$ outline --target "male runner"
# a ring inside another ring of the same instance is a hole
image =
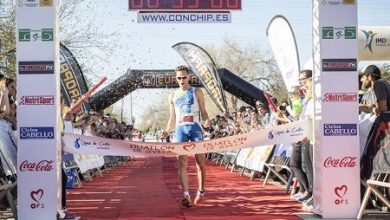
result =
[[[199,141],[203,139],[202,130],[200,123],[200,115],[204,123],[204,127],[206,128],[210,126],[208,115],[205,108],[204,97],[202,91],[189,85],[189,69],[185,66],[178,66],[175,70],[176,74],[176,78],[180,88],[170,95],[168,99],[170,112],[168,123],[163,135],[166,136],[176,127],[176,142]],[[187,171],[188,159],[188,155],[178,155],[178,173],[184,196],[181,204],[186,207],[192,207],[192,202],[188,188],[188,176]],[[205,158],[204,154],[197,154],[195,155],[198,177],[198,189],[194,204],[199,204],[204,197],[205,191],[204,184],[206,171],[205,170]]]

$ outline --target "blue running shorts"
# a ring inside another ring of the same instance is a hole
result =
[[[198,123],[194,123],[193,125],[177,125],[176,128],[176,136],[175,138],[176,142],[187,142],[191,140],[192,141],[199,141],[203,140],[203,134],[202,129]]]

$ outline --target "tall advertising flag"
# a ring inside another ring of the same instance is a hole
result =
[[[60,75],[61,89],[64,96],[65,102],[69,107],[73,99],[79,100],[88,90],[82,71],[77,61],[74,56],[69,49],[62,44],[60,44]],[[84,113],[89,111],[91,107],[88,101],[82,104],[82,108],[76,113],[81,116]]]
[[[187,42],[182,42],[176,44],[172,46],[183,58],[197,77],[198,77],[212,99],[219,109],[223,112],[228,112],[226,97],[223,90],[221,81],[220,80],[215,63],[207,52],[199,46],[195,44]]]
[[[268,26],[266,32],[268,39],[282,75],[284,81],[288,91],[292,90],[292,87],[298,85],[298,80],[300,68],[299,63],[299,57],[294,33],[289,23],[286,18],[280,15],[275,15],[277,16],[273,17]]]

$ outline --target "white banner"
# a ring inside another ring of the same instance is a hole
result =
[[[359,46],[359,61],[366,60],[390,60],[390,26],[359,26],[358,32]]]
[[[298,79],[300,70],[299,63],[299,57],[298,53],[294,34],[290,25],[286,18],[282,17],[284,16],[276,15],[270,22],[267,29],[267,35],[273,52],[278,64],[280,70],[288,91],[290,91],[293,86],[299,85]]]
[[[356,218],[360,205],[360,171],[359,160],[360,154],[358,120],[358,99],[357,95],[358,85],[357,61],[358,53],[357,28],[357,0],[313,0],[313,47],[314,71],[313,75],[314,89],[314,138],[314,182],[313,186],[314,212],[325,218]]]
[[[104,155],[127,156],[157,156],[180,155],[189,155],[212,152],[233,150],[235,149],[255,147],[261,145],[272,145],[281,143],[301,141],[307,135],[306,131],[310,131],[309,125],[312,123],[300,121],[278,126],[269,129],[217,139],[197,142],[180,143],[140,142],[134,142],[86,136],[65,133],[63,137],[63,150],[69,153],[75,154],[92,155]]]
[[[59,172],[61,168],[60,151],[60,133],[57,129],[60,117],[59,110],[59,47],[57,1],[49,0],[18,0],[16,4],[16,35],[17,79],[17,99],[19,105],[17,109],[18,151],[18,182],[17,186],[18,196],[18,219],[55,219],[57,211],[60,207],[60,177]]]
[[[138,23],[231,23],[231,12],[214,12],[210,13],[204,12],[203,13],[197,12],[181,12],[183,13],[178,12],[174,13],[170,12],[164,13],[158,12],[160,13],[152,12],[137,12],[137,19]]]

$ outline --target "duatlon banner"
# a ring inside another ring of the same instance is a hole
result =
[[[224,113],[228,111],[226,99],[220,78],[219,77],[215,63],[207,52],[199,46],[195,44],[187,42],[182,42],[172,46],[183,58],[200,80],[208,93],[214,102],[220,110]]]
[[[299,63],[299,57],[296,43],[295,36],[291,27],[287,19],[284,16],[278,15],[273,17],[268,26],[266,33],[272,49],[274,55],[278,64],[282,76],[288,91],[290,91],[293,86],[299,85],[298,80],[300,68]]]
[[[63,137],[63,150],[73,154],[96,155],[131,156],[158,156],[181,155],[189,155],[212,152],[223,151],[267,145],[271,145],[283,143],[291,143],[299,141],[311,133],[311,122],[307,121],[299,121],[259,131],[243,134],[231,136],[223,138],[197,142],[182,143],[140,142],[118,140],[87,136],[65,133]]]

